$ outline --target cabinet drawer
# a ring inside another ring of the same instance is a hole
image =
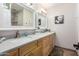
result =
[[[37,47],[37,41],[33,41],[35,42],[32,42],[21,47],[19,50],[20,55],[24,55],[30,51]]]

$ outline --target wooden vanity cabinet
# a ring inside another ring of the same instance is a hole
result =
[[[9,54],[8,52],[9,56],[19,56],[17,55],[22,56],[48,56],[53,49],[54,47],[55,39],[55,35],[53,34],[50,35],[37,40],[30,43],[26,44],[19,48],[9,52]]]

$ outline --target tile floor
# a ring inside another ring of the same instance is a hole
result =
[[[56,46],[50,54],[49,56],[77,56],[77,53],[74,51],[62,48]]]
[[[74,51],[69,50],[65,49],[63,49],[63,56],[77,56],[77,53]]]

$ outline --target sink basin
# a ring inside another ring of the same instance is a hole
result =
[[[22,42],[22,40],[20,39],[15,39],[8,42],[14,43],[18,43],[17,44]]]
[[[10,40],[10,42],[14,43],[18,43],[16,44],[21,43],[27,40],[31,39],[31,37],[20,37],[22,38],[14,39]]]
[[[35,35],[30,35],[27,37],[31,38],[35,38],[37,36]]]
[[[17,46],[18,46],[28,43],[32,41],[31,38],[23,37],[19,39],[10,40],[9,42]]]
[[[36,33],[36,34],[29,35],[27,36],[23,36],[19,38],[13,39],[10,40],[11,43],[15,43],[19,44],[27,41],[32,40],[35,38],[37,38],[37,34],[39,36],[40,33]]]

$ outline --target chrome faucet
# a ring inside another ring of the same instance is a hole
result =
[[[18,29],[16,32],[16,38],[20,37],[20,34]]]

